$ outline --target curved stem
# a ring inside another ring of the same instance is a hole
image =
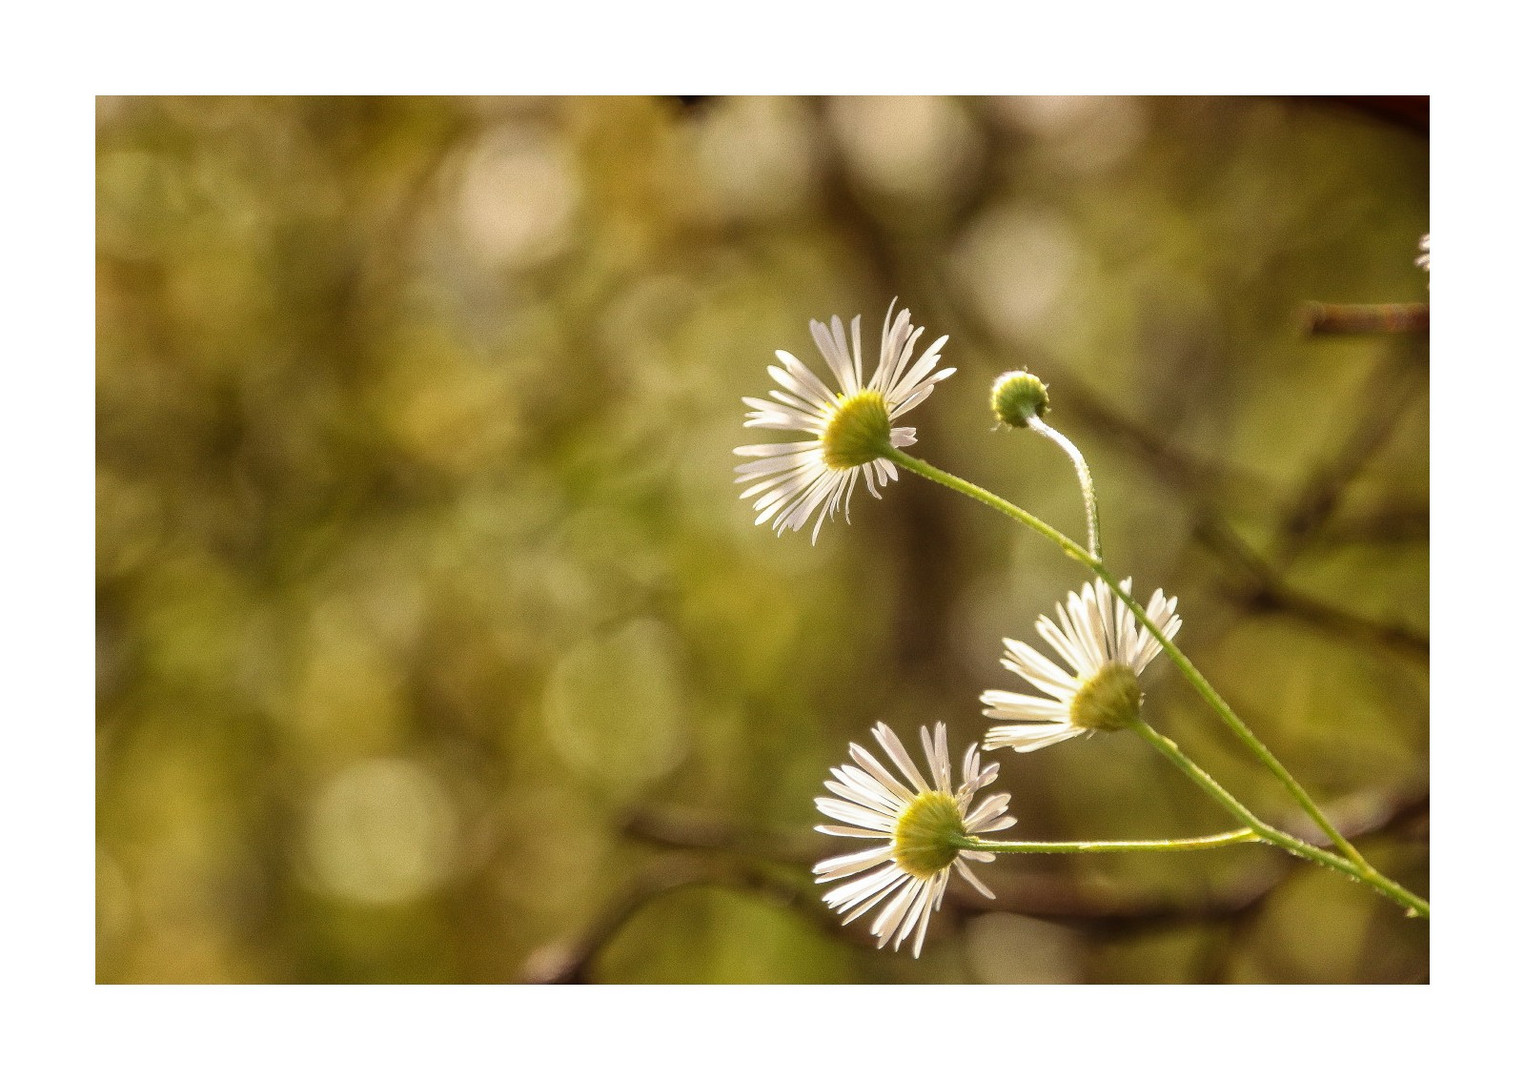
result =
[[[1235,798],[1204,770],[1184,754],[1175,743],[1142,720],[1136,720],[1131,726],[1148,742],[1174,763],[1232,815],[1258,836],[1299,856],[1340,871],[1365,883],[1416,914],[1429,918],[1429,903],[1363,863],[1359,864],[1324,850],[1263,822]]]
[[[1178,647],[1147,617],[1143,608],[1133,597],[1124,593],[1119,584],[1105,568],[1099,566],[1094,568],[1097,574],[1125,604],[1162,646],[1165,653],[1180,670],[1187,680],[1249,749],[1278,779],[1303,809],[1348,860],[1367,871],[1374,872],[1372,867],[1347,839],[1333,825],[1307,792],[1273,754],[1253,733]]]
[[[1102,563],[1079,544],[1032,514],[980,487],[907,454],[898,448],[889,447],[882,457],[908,470],[972,498],[1020,522],[1058,545],[1071,557],[1094,569]]]
[[[1366,883],[1412,911],[1428,917],[1429,903],[1377,872],[1339,832],[1274,755],[1265,747],[1189,660],[1148,617],[1143,607],[1122,589],[1100,558],[1034,515],[980,487],[892,447],[883,456],[901,467],[977,500],[1028,527],[1058,545],[1070,557],[1084,564],[1108,585],[1160,645],[1188,681],[1234,733],[1281,782],[1342,854],[1335,855],[1264,823],[1175,747],[1174,743],[1141,724],[1159,740],[1155,744],[1230,813],[1259,836],[1299,856],[1340,871]]]
[[[1153,637],[1160,643],[1164,652],[1231,730],[1278,779],[1303,809],[1349,860],[1369,870],[1369,864],[1329,821],[1308,794],[1264,744],[1252,732],[1181,651],[1148,617],[1143,607],[1130,595],[1124,592],[1100,559],[1030,513],[983,489],[892,447],[886,457],[903,467],[976,499],[1031,528],[1057,544],[1071,557],[1085,564],[1112,589]]]
[[[996,853],[1057,853],[1147,851],[1192,851],[1231,846],[1236,844],[1261,842],[1262,838],[1249,827],[1229,832],[1200,837],[1169,840],[1081,841],[1049,842],[1009,842],[987,841],[974,837],[965,836],[954,839],[952,845],[966,850]]]
[[[1034,416],[1027,418],[1026,426],[1059,446],[1071,460],[1076,471],[1086,511],[1088,547],[1092,556],[1099,560],[1102,558],[1098,504],[1090,471],[1078,447],[1059,431]]]

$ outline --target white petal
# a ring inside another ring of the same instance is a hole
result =
[[[733,470],[737,475],[736,482],[740,483],[753,476],[760,476],[789,470],[805,465],[824,464],[819,445],[810,445],[804,450],[784,453],[735,466]]]
[[[894,819],[855,804],[833,799],[817,798],[815,802],[818,809],[824,814],[846,824],[892,832],[895,824]]]
[[[992,831],[987,828],[987,823],[995,820],[1002,816],[1007,808],[1010,796],[1005,793],[987,796],[974,811],[965,816],[965,829],[970,832]]]
[[[945,868],[927,890],[927,896],[918,923],[912,953],[914,958],[919,958],[932,913],[940,907],[949,875],[949,871]]]
[[[1062,625],[1045,615],[1038,618],[1035,625],[1040,636],[1080,675],[1087,677],[1094,672],[1089,663],[1084,650],[1076,640],[1067,618],[1061,609],[1056,609],[1062,621]],[[1014,644],[1008,640],[1008,645]]]
[[[780,352],[780,359],[784,360],[784,368],[769,366],[768,372],[779,384],[818,409],[829,410],[836,401],[836,397],[816,375],[789,354]]]
[[[914,878],[907,876],[904,884],[870,926],[870,931],[880,939],[878,943],[881,949],[898,927],[908,907],[919,893],[921,882]]]
[[[1000,727],[990,728],[983,741],[983,747],[988,750],[1009,747],[1019,753],[1028,753],[1070,739],[1082,733],[1083,729],[1064,724],[1046,725],[1047,726]]]
[[[849,755],[870,774],[892,792],[908,803],[915,797],[915,792],[907,787],[866,750],[854,743],[849,743]]]
[[[863,384],[862,367],[861,336],[860,328],[861,315],[857,315],[851,321],[853,365],[856,385],[861,388]]]
[[[984,896],[988,899],[995,899],[995,895],[971,870],[964,859],[957,859],[953,865],[962,877]]]
[[[832,909],[843,908],[860,903],[865,899],[886,892],[908,876],[894,863],[830,890],[823,897],[823,901]],[[855,917],[855,913],[844,920],[844,924]],[[863,904],[864,910],[872,904]]]
[[[816,876],[816,883],[823,883],[852,875],[891,860],[893,848],[892,844],[821,861],[814,866],[812,871]]]
[[[842,914],[843,926],[847,925],[864,913],[871,909],[893,891],[906,876],[898,867],[892,867],[895,873],[877,883],[874,889],[866,893],[847,910],[845,905],[839,904],[838,908]]]
[[[988,690],[981,695],[980,701],[989,707],[983,714],[991,718],[1041,724],[1068,720],[1069,703],[999,690]]]
[[[1081,683],[1025,642],[1005,639],[1008,655],[1003,661],[1003,665],[1037,688],[1057,698],[1071,697],[1079,690]]]
[[[765,444],[754,444],[735,448],[733,452],[739,456],[768,457],[821,447],[818,440],[809,440],[804,442]]]
[[[932,790],[916,767],[913,761],[894,732],[885,723],[881,722],[873,729],[875,736],[907,778],[912,781],[919,793]]]

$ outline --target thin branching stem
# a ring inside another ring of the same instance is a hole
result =
[[[1247,827],[1232,831],[1207,836],[1166,840],[1084,841],[1041,842],[1019,841],[990,841],[968,836],[952,839],[953,846],[967,850],[995,853],[1073,853],[1159,851],[1196,851],[1264,841],[1253,829]]]
[[[1149,619],[1144,608],[1123,588],[1097,555],[1027,511],[978,486],[890,446],[884,456],[897,465],[979,501],[1041,534],[1102,579],[1158,642],[1166,654],[1219,717],[1284,786],[1340,853],[1335,855],[1261,821],[1168,740],[1154,732],[1159,741],[1150,740],[1238,820],[1262,838],[1304,858],[1338,870],[1364,882],[1414,912],[1428,917],[1428,903],[1376,871],[1327,818],[1309,795],[1239,717],[1177,646]]]
[[[1046,424],[1036,416],[1027,417],[1026,427],[1053,442],[1063,450],[1070,459],[1076,472],[1086,512],[1088,547],[1090,554],[1099,561],[1102,557],[1098,504],[1091,472],[1082,454],[1076,445],[1056,429]]]
[[[1137,733],[1170,760],[1233,816],[1262,839],[1301,857],[1341,872],[1368,885],[1416,915],[1429,916],[1428,902],[1379,873],[1363,861],[1359,864],[1315,846],[1265,823],[1235,798],[1204,770],[1184,754],[1175,743],[1141,720],[1136,720],[1133,726]]]

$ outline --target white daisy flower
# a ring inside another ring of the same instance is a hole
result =
[[[981,697],[987,717],[1016,723],[989,729],[983,742],[985,750],[1008,746],[1019,752],[1030,752],[1092,730],[1118,730],[1137,719],[1142,697],[1138,677],[1162,649],[1161,643],[1139,625],[1133,614],[1101,579],[1085,585],[1080,595],[1070,592],[1066,606],[1056,604],[1058,623],[1042,615],[1035,628],[1075,673],[1067,672],[1026,643],[1006,638],[1002,664],[1048,696],[1040,697],[997,690],[986,691]],[[1182,625],[1175,613],[1177,598],[1167,598],[1157,589],[1146,606],[1146,615],[1171,640]],[[1130,594],[1131,578],[1120,583],[1123,593]]]
[[[1421,238],[1419,244],[1422,254],[1415,259],[1415,265],[1426,270],[1427,274],[1430,270],[1430,234],[1426,233]]]
[[[909,310],[896,314],[893,300],[884,322],[879,363],[871,379],[864,383],[859,315],[851,321],[851,352],[841,319],[833,315],[830,328],[817,320],[810,323],[812,334],[841,391],[835,392],[792,354],[782,350],[775,352],[783,367],[770,366],[768,372],[783,389],[768,391],[773,401],[748,397],[742,399],[751,409],[743,426],[800,431],[810,435],[805,441],[740,446],[735,454],[762,459],[736,467],[738,483],[758,480],[740,494],[745,500],[756,496],[757,525],[773,520],[775,531],[798,530],[817,512],[812,544],[818,536],[823,520],[841,507],[850,520],[849,500],[860,474],[875,497],[880,497],[877,486],[899,478],[894,464],[881,458],[890,447],[901,448],[915,443],[915,428],[891,426],[893,422],[926,399],[938,382],[955,372],[952,368],[935,370],[946,335],[936,340],[913,365],[909,360],[924,327],[911,327]]]
[[[919,957],[930,915],[940,907],[953,868],[987,898],[994,895],[973,873],[967,863],[994,861],[994,854],[965,850],[951,843],[955,839],[1009,828],[1016,818],[1005,816],[1009,795],[987,795],[971,810],[975,793],[996,779],[998,765],[981,766],[978,748],[971,744],[963,758],[961,786],[953,789],[945,724],[937,723],[935,737],[922,727],[921,740],[933,781],[930,786],[890,727],[880,722],[872,732],[910,785],[903,783],[862,747],[850,743],[849,752],[856,764],[833,768],[826,787],[841,799],[818,798],[815,803],[822,813],[846,825],[817,825],[817,830],[831,835],[880,840],[884,843],[860,852],[822,861],[813,868],[818,884],[861,874],[825,894],[824,901],[832,909],[844,912],[844,925],[888,898],[871,927],[880,948],[893,939],[895,950],[914,931],[913,955]]]

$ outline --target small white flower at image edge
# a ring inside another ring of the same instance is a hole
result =
[[[769,366],[768,372],[781,389],[769,390],[770,400],[748,397],[741,399],[751,409],[743,426],[798,431],[811,436],[805,441],[739,446],[735,454],[760,459],[736,467],[737,483],[753,482],[739,497],[755,499],[756,525],[772,521],[775,531],[798,530],[815,514],[812,544],[816,543],[823,521],[840,507],[850,522],[850,499],[860,475],[876,499],[879,487],[899,478],[894,465],[882,457],[883,451],[915,444],[915,429],[891,424],[926,399],[937,384],[957,369],[936,369],[947,335],[935,340],[912,365],[911,358],[924,327],[912,327],[908,308],[896,313],[892,300],[884,322],[879,363],[872,377],[864,383],[861,342],[861,314],[851,321],[851,348],[840,317],[832,316],[830,327],[812,319],[810,331],[841,391],[834,391],[791,352],[776,350],[781,366]]]
[[[825,894],[824,903],[842,915],[844,926],[881,902],[885,904],[870,927],[879,948],[892,941],[896,950],[914,931],[913,956],[919,958],[931,915],[940,907],[953,869],[988,899],[995,895],[974,875],[969,863],[994,861],[994,854],[957,848],[950,839],[1006,829],[1017,820],[1005,814],[1010,798],[1005,794],[989,795],[973,806],[975,793],[996,780],[998,765],[981,765],[978,746],[971,744],[963,757],[961,785],[953,787],[945,724],[937,723],[934,735],[922,726],[921,743],[932,776],[929,784],[891,728],[879,722],[872,733],[903,776],[904,783],[857,743],[848,745],[854,763],[832,768],[826,787],[839,798],[817,798],[817,809],[842,825],[817,825],[818,832],[881,842],[866,850],[821,861],[813,867],[818,884],[853,877]]]
[[[1100,578],[1055,606],[1058,621],[1042,615],[1035,624],[1038,632],[1073,671],[1067,672],[1030,645],[1013,639],[1003,639],[1006,651],[1000,663],[1047,696],[1042,697],[999,690],[987,690],[981,697],[985,717],[1013,722],[989,729],[982,745],[987,751],[1007,746],[1020,753],[1031,752],[1093,730],[1119,730],[1137,718],[1142,698],[1138,678],[1163,646],[1139,624],[1131,611]],[[1176,597],[1167,598],[1157,589],[1145,609],[1149,619],[1172,641],[1181,626]],[[1131,593],[1131,578],[1120,582],[1123,593]]]

